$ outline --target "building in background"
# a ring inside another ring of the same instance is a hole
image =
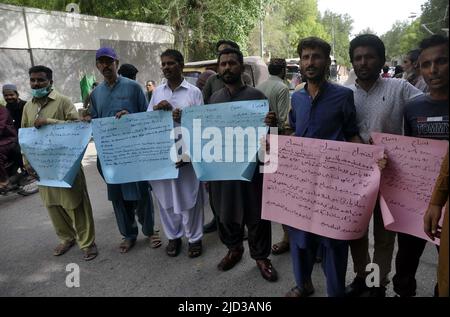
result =
[[[144,88],[147,78],[156,78],[158,83],[162,76],[160,69],[159,56],[165,49],[173,47],[174,37],[171,28],[167,26],[110,19],[67,12],[48,11],[39,9],[0,4],[0,71],[0,86],[6,83],[15,83],[23,99],[30,99],[28,70],[31,66],[40,64],[50,67],[54,72],[55,88],[65,95],[70,97],[74,103],[81,102],[80,81],[84,75],[95,75],[97,79],[101,78],[95,66],[95,51],[102,46],[109,46],[114,48],[118,54],[121,63],[129,63],[135,65],[139,70],[137,80]]]

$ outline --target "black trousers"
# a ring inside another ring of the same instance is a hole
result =
[[[218,228],[219,236],[223,244],[225,244],[230,250],[239,248],[243,246],[244,229],[244,225],[247,226],[248,232],[248,242],[250,251],[250,255],[253,259],[258,260],[265,259],[269,257],[271,250],[271,222],[269,221],[260,219],[252,222],[246,221],[246,218],[244,214],[244,222],[242,225],[237,223],[223,223],[219,217]]]
[[[395,262],[396,272],[393,278],[393,287],[395,292],[402,297],[408,297],[415,296],[417,287],[415,276],[419,265],[419,262],[425,248],[427,241],[417,237],[403,233],[398,233],[397,236],[398,246],[398,250]]]

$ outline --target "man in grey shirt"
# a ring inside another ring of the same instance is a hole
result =
[[[361,137],[365,143],[370,143],[370,133],[378,132],[403,135],[403,113],[405,104],[410,100],[422,94],[422,92],[403,79],[381,78],[380,73],[385,61],[385,47],[383,43],[377,36],[370,34],[364,34],[353,39],[350,44],[350,58],[357,77],[355,84],[349,86],[354,92],[357,122]],[[373,262],[379,266],[380,272],[380,286],[370,289],[370,296],[385,297],[386,286],[389,282],[388,276],[390,272],[395,240],[395,233],[385,230],[378,202],[374,210],[374,253]],[[350,246],[356,276],[354,280],[346,289],[346,295],[351,297],[358,296],[369,290],[365,282],[367,265],[371,262],[368,250],[368,233],[363,238],[351,241]]]

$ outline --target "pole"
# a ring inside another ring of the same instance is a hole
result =
[[[26,36],[27,40],[28,49],[30,56],[31,65],[32,67],[35,66],[33,54],[31,47],[29,32],[27,20],[24,6],[22,9],[22,11],[24,22],[26,32]]]
[[[331,16],[332,28],[332,50],[333,58],[336,58],[335,51],[335,38],[334,21],[334,16],[332,12]]]
[[[260,0],[260,55],[263,59],[264,53],[264,28],[263,26],[264,22],[263,7],[262,0]]]

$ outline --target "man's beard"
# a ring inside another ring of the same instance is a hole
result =
[[[241,79],[241,74],[236,74],[228,72],[226,72],[220,76],[226,85],[227,84],[234,84],[238,83]],[[225,75],[228,75],[226,78]]]
[[[303,78],[304,78],[308,81],[318,83],[322,81],[326,78],[327,69],[318,69],[314,68],[314,70],[318,71],[317,75],[310,77],[306,75],[306,72],[308,69],[303,73],[302,74]]]

